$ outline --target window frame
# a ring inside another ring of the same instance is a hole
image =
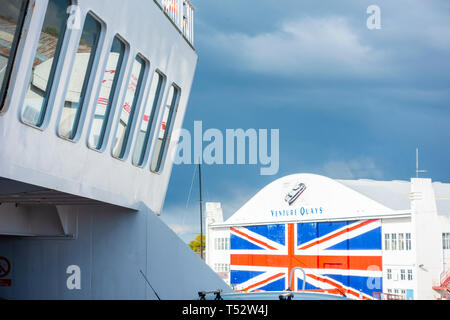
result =
[[[386,279],[388,280],[392,280],[392,269],[388,268],[386,272]]]
[[[65,66],[61,59],[68,56],[67,48],[69,41],[73,33],[68,31],[67,25],[71,14],[66,9],[66,21],[61,31],[62,37],[58,38],[58,41],[53,58],[54,61],[50,70],[50,75],[48,79],[46,91],[43,97],[44,102],[40,114],[38,123],[34,124],[26,120],[23,116],[25,109],[25,105],[24,105],[28,91],[28,86],[25,88],[21,102],[19,119],[23,124],[42,131],[46,130],[50,120],[54,106],[54,100],[58,86],[54,86],[61,78],[61,69]],[[40,26],[39,36],[36,41],[36,46],[32,57],[35,58],[37,53],[40,37],[47,12],[49,8],[49,2],[47,5],[42,22]],[[27,70],[29,73],[26,79],[28,85],[31,80],[32,74],[32,66],[33,62],[31,61],[30,68]],[[68,7],[74,5],[76,0],[68,0],[69,4]]]
[[[404,233],[399,233],[398,236],[398,250],[400,251],[404,251],[405,249],[405,238]]]
[[[116,103],[116,109],[113,113],[117,112],[117,120],[115,124],[115,128],[111,148],[111,156],[115,159],[122,161],[126,161],[129,155],[133,142],[134,128],[136,125],[138,115],[142,106],[143,98],[145,91],[145,84],[147,83],[150,66],[150,62],[142,53],[138,52],[131,61],[128,74],[126,78],[126,82],[122,83],[126,88],[120,103]],[[142,78],[138,79],[134,96],[131,107],[132,115],[130,112],[129,121],[125,129],[124,139],[125,147],[123,143],[120,152],[117,156],[114,154],[115,142],[120,124],[120,118],[126,99],[129,84],[130,84],[133,73],[133,68],[138,58],[142,61],[142,69],[139,74],[139,78],[142,74]]]
[[[445,250],[450,250],[450,233],[446,232],[443,232],[442,235],[442,249]]]
[[[89,9],[83,17],[83,23],[78,35],[76,44],[75,51],[71,52],[71,66],[68,72],[68,78],[65,80],[63,96],[60,108],[56,126],[56,132],[57,136],[64,140],[69,141],[74,143],[78,142],[83,130],[90,101],[93,96],[92,88],[95,81],[95,76],[99,69],[99,65],[98,62],[101,56],[105,40],[107,25],[96,13]],[[89,16],[99,23],[100,29],[97,39],[96,47],[90,62],[89,62],[85,77],[83,81],[83,85],[80,94],[79,109],[78,107],[72,128],[75,128],[75,132],[71,133],[70,137],[67,137],[60,134],[59,130],[64,110],[64,106],[68,92],[71,79],[74,71],[77,52],[79,48],[84,29],[86,24],[86,19]]]
[[[385,233],[384,236],[385,243],[384,241],[385,249],[385,251],[390,251],[391,249],[391,244],[390,235],[389,233]]]
[[[109,140],[110,140],[114,117],[118,107],[120,98],[120,94],[125,81],[125,72],[130,52],[130,44],[117,32],[113,37],[102,69],[106,70],[112,47],[116,38],[124,45],[124,49],[123,56],[116,69],[119,74],[112,85],[107,108],[106,111],[101,130],[101,143],[97,143],[97,147],[93,147],[88,143],[94,126],[96,109],[100,95],[101,87],[101,82],[98,88],[97,93],[95,96],[95,105],[92,111],[90,125],[87,136],[86,144],[89,149],[102,153],[106,150]],[[103,77],[98,80],[103,82]]]
[[[408,281],[412,281],[413,279],[413,271],[412,269],[408,269],[407,272],[407,279]]]
[[[22,40],[24,27],[26,19],[30,9],[30,0],[23,0],[21,6],[16,28],[11,47],[10,55],[9,55],[4,77],[2,83],[0,87],[0,115],[5,112],[6,112],[8,108],[5,108],[5,105],[9,91],[10,86],[14,67],[16,63],[17,53],[18,55],[19,44]]]
[[[410,233],[405,233],[405,250],[407,251],[411,251],[412,249],[412,234]]]
[[[155,174],[161,174],[164,170],[164,165],[167,158],[167,153],[170,143],[176,118],[181,97],[182,93],[182,88],[172,81],[167,90],[167,95],[165,98],[165,104],[161,104],[160,113],[161,113],[160,118],[158,122],[158,130],[156,130],[154,139],[153,143],[156,144],[159,138],[158,137],[163,120],[165,108],[167,104],[169,98],[170,89],[173,87],[177,94],[172,98],[174,102],[174,106],[169,114],[168,119],[170,119],[170,126],[166,124],[166,129],[168,126],[167,134],[164,145],[164,148],[161,148],[157,160],[157,165],[160,164],[152,171],[152,163],[156,145],[151,146],[153,150],[150,162],[150,171]]]
[[[397,234],[395,233],[391,233],[391,245],[392,249],[390,250],[397,251]]]
[[[167,78],[163,72],[157,68],[151,73],[151,79],[150,83],[148,87],[148,91],[145,103],[142,103],[142,115],[139,122],[138,120],[135,137],[135,139],[138,139],[140,127],[144,120],[146,108],[151,101],[149,100],[153,99],[152,105],[152,109],[150,115],[151,123],[149,123],[147,129],[138,163],[134,163],[134,153],[138,147],[135,140],[134,145],[134,150],[131,161],[134,166],[140,168],[145,168],[150,157],[151,148],[153,144],[154,137],[158,127],[156,126],[163,105],[163,100],[166,89]],[[155,74],[159,74],[158,82],[160,78],[160,82],[158,84],[159,88],[156,89],[155,94],[155,98],[150,96],[152,86],[154,81],[153,77]]]

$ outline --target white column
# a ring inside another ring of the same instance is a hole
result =
[[[411,181],[411,193],[412,199],[411,203],[413,234],[413,250],[415,253],[415,275],[416,289],[414,293],[414,299],[435,299],[440,296],[436,291],[432,289],[433,283],[438,280],[442,271],[442,263],[441,259],[442,253],[442,233],[437,212],[435,196],[431,179],[421,179],[413,178]]]

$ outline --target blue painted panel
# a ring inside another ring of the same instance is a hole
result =
[[[318,224],[318,236],[321,237],[327,234],[335,231],[348,225],[348,223],[347,221],[344,221],[340,222],[322,222]]]
[[[240,271],[235,270],[231,270],[230,277],[230,283],[233,284],[239,284],[247,281],[251,279],[264,273],[265,272],[251,271],[244,271],[238,270]]]
[[[299,223],[297,226],[297,245],[300,245],[308,242],[313,240],[317,238],[317,223]]]
[[[305,289],[306,290],[312,290],[321,289],[321,288],[314,286],[308,282],[306,282]],[[297,281],[297,289],[300,291],[303,287],[303,278],[298,278]]]
[[[230,249],[233,250],[245,249],[246,250],[260,250],[264,249],[240,237],[233,234],[231,234],[230,237]]]
[[[272,291],[283,291],[286,289],[285,286],[285,278],[281,278],[281,279],[275,281],[257,289],[257,290]]]
[[[267,238],[272,241],[276,242],[283,245],[285,244],[285,225],[283,224],[276,224],[278,225],[273,225],[253,226],[246,228],[251,231],[261,235]]]
[[[381,227],[374,229],[359,236],[349,239],[349,249],[360,250],[381,250],[382,248],[381,229]]]

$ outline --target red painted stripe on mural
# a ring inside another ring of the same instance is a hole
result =
[[[244,289],[244,291],[248,291],[252,289],[253,288],[263,285],[277,278],[286,275],[283,273],[279,273],[275,275],[268,278],[264,280],[254,284]]]
[[[231,231],[236,233],[243,237],[244,237],[251,240],[252,241],[257,243],[271,250],[277,250],[277,249],[273,247],[262,241],[248,235],[232,227],[230,229]]]
[[[357,229],[367,225],[376,221],[378,220],[368,220],[363,222],[362,222],[352,227],[344,229],[325,238],[320,239],[313,242],[304,246],[299,246],[298,249],[304,250],[319,244],[320,243],[327,241],[343,234]]]
[[[382,268],[382,256],[330,256],[320,255],[296,256],[292,258],[287,255],[269,255],[247,254],[243,255],[235,254],[231,254],[230,259],[231,265],[243,266],[282,267],[290,266],[291,268],[298,267],[315,269],[319,268],[323,268],[328,265],[328,269],[332,268],[334,269],[367,270],[371,267],[376,266]]]
[[[338,289],[334,289],[337,294],[341,294],[344,293],[348,295],[349,294],[354,295],[352,296],[360,298],[360,292],[356,291],[357,290],[349,289],[344,287],[338,283],[332,280],[311,274],[308,274],[307,276],[318,281],[326,283],[333,286],[337,288]],[[370,300],[372,299],[368,298],[364,295],[363,294],[363,299],[366,300]],[[321,289],[328,291],[332,291],[333,289]]]

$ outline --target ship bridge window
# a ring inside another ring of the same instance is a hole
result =
[[[2,0],[0,12],[0,111],[2,109],[8,86],[10,76],[17,48],[18,41],[20,36],[27,5],[28,1],[24,0]]]
[[[120,73],[126,47],[126,44],[116,36],[113,41],[101,85],[99,97],[98,98],[91,130],[88,142],[89,147],[95,149],[99,150],[102,148],[111,112],[111,107],[115,96],[118,80]]]
[[[127,149],[128,141],[131,141],[130,136],[137,103],[139,98],[146,66],[146,61],[139,55],[137,55],[132,67],[132,71],[125,98],[124,104],[121,109],[120,117],[113,149],[113,155],[115,158],[124,159]]]
[[[161,126],[159,129],[159,133],[156,141],[156,145],[151,165],[151,170],[156,173],[161,171],[164,160],[166,156],[168,147],[170,142],[171,129],[172,129],[175,118],[179,95],[180,89],[174,85],[172,85],[169,92],[167,103],[163,111],[163,116]]]
[[[75,138],[80,121],[82,110],[87,88],[89,81],[89,77],[94,60],[96,51],[98,45],[101,29],[101,23],[89,13],[86,18],[81,37],[75,57],[74,63],[69,81],[64,105],[58,130],[58,134],[62,137],[72,140]]]
[[[37,127],[41,127],[43,123],[47,107],[49,93],[51,89],[65,31],[68,17],[67,8],[71,3],[71,1],[65,0],[49,0],[46,13],[40,34],[37,48],[34,56],[30,78],[22,112],[22,121]]]
[[[162,74],[158,72],[155,72],[152,81],[148,100],[147,104],[145,108],[137,138],[137,143],[135,149],[133,157],[133,164],[137,166],[142,166],[145,158],[148,144],[150,137],[151,131],[160,97],[161,95],[163,82],[164,78]]]

